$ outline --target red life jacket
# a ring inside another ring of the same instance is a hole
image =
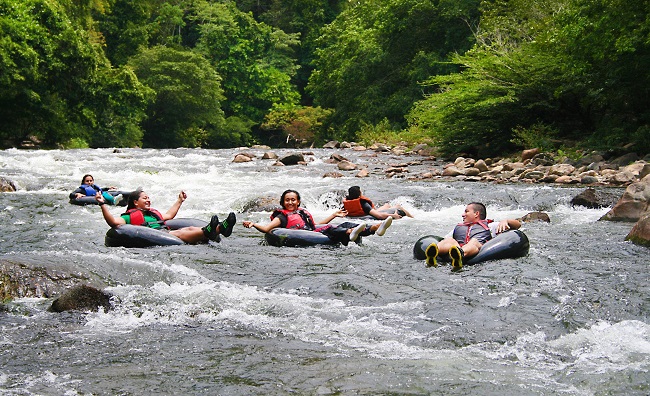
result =
[[[124,213],[124,214],[129,216],[130,224],[134,225],[138,225],[149,226],[145,221],[144,217],[145,213],[155,218],[164,225],[163,215],[157,210],[153,208],[147,211],[143,211],[137,208],[133,208]]]
[[[368,215],[363,211],[362,201],[369,203],[374,210],[374,206],[375,207],[372,201],[368,198],[364,196],[360,196],[359,198],[349,200],[344,198],[343,203],[344,209],[348,212],[348,216],[353,217],[359,217]]]
[[[492,237],[489,225],[494,220],[478,220],[480,221],[469,223],[460,223],[454,228],[453,237],[462,246],[467,243],[473,238],[476,238],[482,244],[491,239]]]
[[[313,218],[311,214],[305,210],[300,208],[295,211],[291,211],[284,209],[276,209],[271,216],[272,221],[276,217],[281,213],[287,218],[287,224],[285,228],[290,229],[301,229],[313,231],[316,227]]]

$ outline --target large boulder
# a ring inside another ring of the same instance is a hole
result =
[[[644,246],[650,247],[650,212],[646,212],[639,220],[634,226],[630,232],[625,239],[631,241],[636,244]]]
[[[61,296],[54,300],[49,310],[52,312],[77,311],[92,311],[97,312],[101,306],[105,312],[111,309],[111,295],[93,287],[86,285],[77,285],[65,291]]]
[[[624,221],[634,222],[639,220],[643,214],[649,210],[650,196],[650,175],[647,175],[640,181],[629,185],[623,195],[611,210],[599,220]]]
[[[41,298],[50,298],[60,294],[67,289],[76,285],[82,282],[100,287],[105,287],[104,283],[99,279],[93,276],[76,271],[63,265],[56,265],[49,263],[33,263],[25,261],[17,262],[19,261],[0,260],[0,301],[7,301],[16,298],[32,297]]]

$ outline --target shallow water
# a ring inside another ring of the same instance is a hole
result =
[[[381,164],[409,162],[419,157],[373,156],[348,150],[336,151],[371,170],[370,178],[322,178],[336,167],[324,161],[335,151],[314,149],[307,166],[275,167],[259,158],[248,164],[231,163],[237,150],[138,150],[0,151],[0,174],[15,181],[19,192],[0,194],[0,259],[31,262],[91,274],[105,281],[118,301],[113,312],[49,314],[49,299],[19,299],[11,303],[9,312],[0,313],[0,390],[6,394],[386,394],[470,394],[490,395],[551,394],[588,395],[649,393],[650,344],[647,249],[623,241],[632,224],[597,221],[608,209],[573,208],[568,202],[584,188],[385,179]],[[107,227],[97,206],[71,206],[66,199],[85,173],[92,173],[99,186],[115,185],[126,190],[143,185],[158,209],[166,211],[182,188],[189,194],[178,216],[207,219],[214,213],[238,212],[238,220],[268,221],[269,212],[240,213],[251,199],[267,195],[278,197],[287,187],[301,191],[304,205],[319,219],[334,209],[335,193],[357,183],[374,201],[401,203],[416,216],[395,221],[384,237],[365,237],[362,245],[333,248],[279,248],[261,245],[263,234],[240,226],[220,244],[134,249],[104,247],[103,238]],[[535,210],[547,211],[552,223],[528,223],[522,228],[532,242],[528,257],[484,263],[453,273],[445,266],[430,268],[412,258],[412,245],[421,235],[445,233],[459,221],[466,201],[486,202],[490,218],[518,217]],[[429,162],[425,166],[440,167],[441,163]]]

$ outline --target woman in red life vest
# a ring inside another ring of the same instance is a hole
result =
[[[396,219],[398,219],[404,216],[414,217],[409,213],[400,205],[391,205],[387,203],[378,208],[376,208],[371,200],[363,195],[359,186],[353,186],[348,189],[348,194],[343,201],[344,208],[348,213],[347,217],[356,217],[371,216],[376,219],[383,220],[389,217]]]
[[[103,216],[108,225],[112,227],[118,227],[125,224],[144,226],[156,229],[164,228],[164,222],[174,218],[187,197],[184,191],[180,192],[176,201],[168,211],[164,214],[155,209],[151,208],[151,202],[149,196],[141,189],[139,188],[129,195],[127,207],[127,211],[118,217],[113,216],[105,204],[105,200],[101,193],[97,193],[96,198],[101,208]],[[235,214],[231,212],[226,221],[220,222],[217,215],[212,216],[210,223],[204,227],[191,226],[169,231],[170,234],[174,235],[189,244],[194,244],[211,240],[220,242],[220,235],[227,237],[231,235],[234,226],[236,222]]]
[[[343,217],[347,215],[346,210],[339,210],[333,213],[323,220],[318,223],[314,222],[312,215],[306,210],[300,207],[300,194],[294,190],[285,190],[282,195],[280,201],[282,209],[276,210],[271,216],[271,222],[265,225],[255,223],[251,221],[244,221],[243,224],[245,228],[254,228],[261,232],[267,233],[275,228],[303,229],[323,233],[332,240],[347,245],[350,241],[355,242],[359,236],[364,236],[375,234],[382,236],[390,225],[392,221],[391,217],[382,222],[369,227],[364,223],[359,224],[348,222],[335,226],[328,225],[335,217]]]
[[[485,242],[491,239],[500,233],[512,229],[519,229],[521,225],[520,221],[513,219],[503,220],[497,223],[490,220],[486,220],[486,208],[482,203],[472,202],[466,206],[465,210],[462,216],[463,222],[459,224],[443,239],[436,244],[431,244],[425,251],[427,266],[437,266],[436,259],[438,255],[442,255],[449,254],[452,261],[452,265],[453,269],[460,269],[462,266],[463,259],[472,257],[478,253]]]

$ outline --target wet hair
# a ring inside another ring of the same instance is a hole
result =
[[[300,194],[297,191],[289,189],[283,192],[281,196],[280,203],[281,207],[285,209],[284,202],[285,196],[289,193],[295,193],[298,199],[298,203],[300,204],[301,200]]]
[[[139,198],[144,191],[142,187],[138,187],[138,188],[129,194],[127,204],[127,210],[136,208],[135,203]]]
[[[479,212],[479,217],[481,220],[485,220],[487,216],[486,208],[484,204],[477,202],[473,202],[469,204],[473,209],[474,211]]]
[[[87,174],[82,177],[81,185],[84,185],[85,184],[85,180],[88,176],[89,177],[93,178],[93,182],[94,181],[94,177],[90,174]]]
[[[359,186],[353,186],[348,189],[348,194],[347,199],[351,200],[352,199],[356,199],[360,197],[361,195],[361,190]]]

